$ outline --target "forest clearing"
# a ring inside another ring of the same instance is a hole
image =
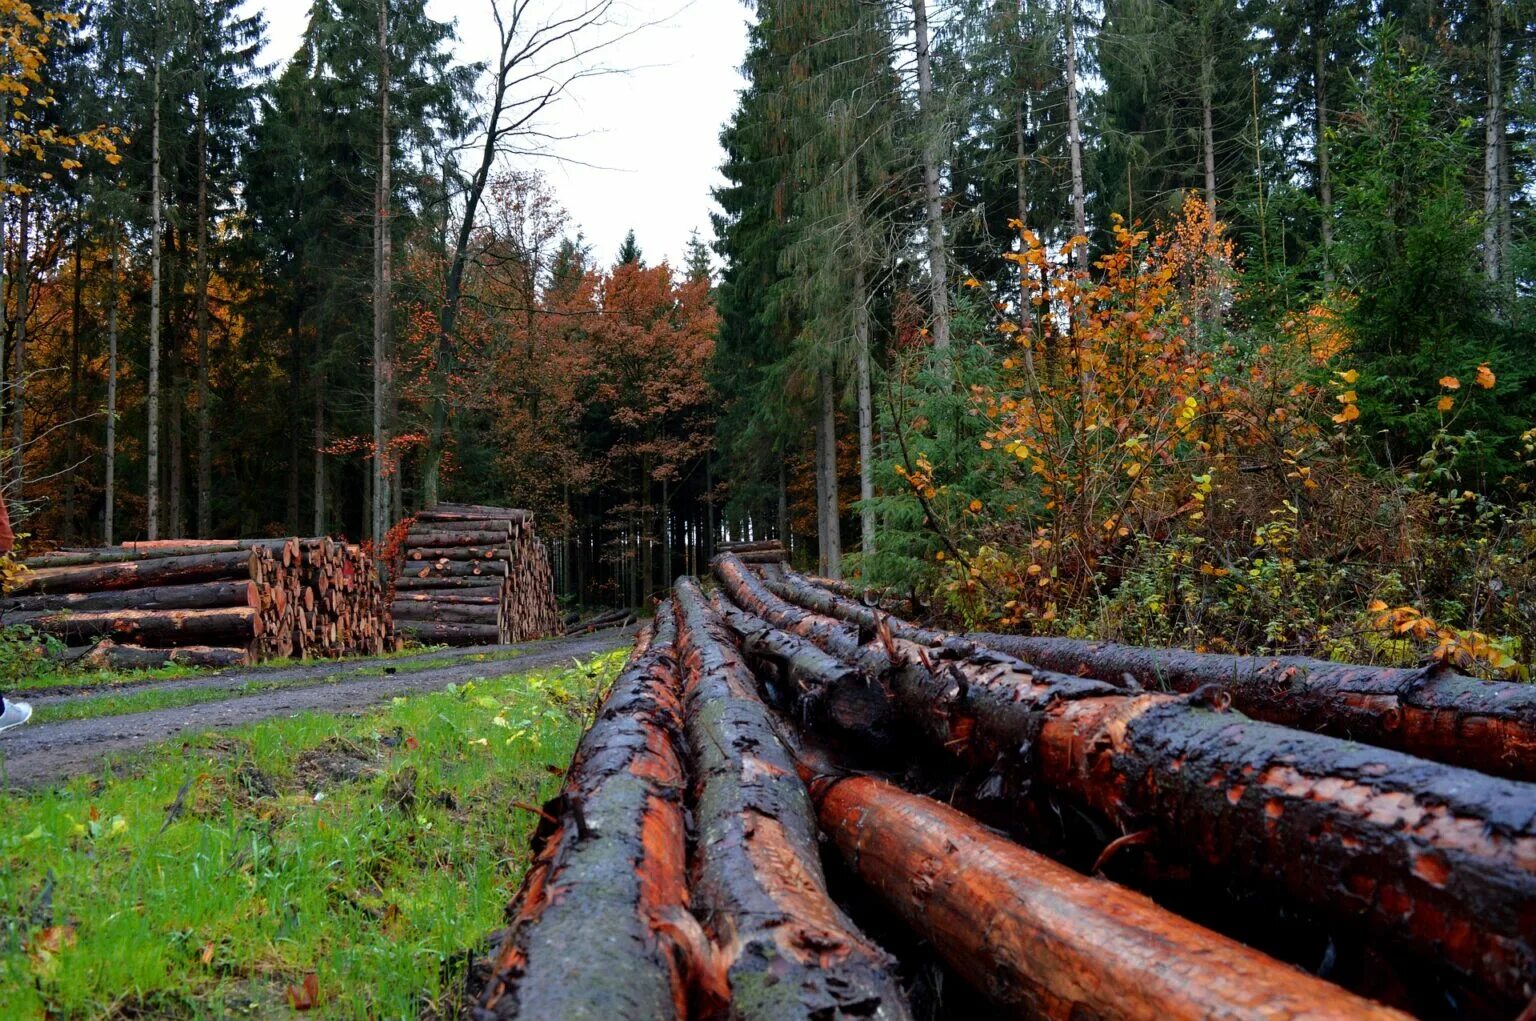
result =
[[[0,1018],[888,1019],[1531,1018],[1536,1012],[1536,13],[1530,0],[825,0],[0,0]]]

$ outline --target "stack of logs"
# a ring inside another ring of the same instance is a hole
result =
[[[144,668],[166,665],[227,666],[285,657],[322,658],[378,654],[396,645],[383,586],[374,562],[359,548],[327,538],[260,540],[177,540],[126,544],[113,548],[59,551],[27,559],[28,572],[0,604],[0,626],[25,626],[68,645],[67,658],[93,667]]]
[[[552,574],[546,550],[535,534],[532,516],[529,511],[491,506],[444,503],[418,514],[408,531],[396,576],[392,612],[401,633],[427,644],[468,645],[514,643],[561,633],[561,619],[554,597]]]
[[[942,632],[913,625],[776,565],[766,572],[727,552],[713,562],[720,589],[709,599],[694,581],[682,578],[611,691],[535,831],[535,861],[476,982],[474,1018],[907,1018],[912,1017],[1277,1018],[1531,1017],[1536,969],[1536,689],[1435,673],[1186,654]]]

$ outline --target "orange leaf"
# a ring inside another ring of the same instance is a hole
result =
[[[1496,382],[1496,377],[1489,367],[1488,363],[1484,362],[1477,368],[1475,381],[1478,386],[1484,389],[1492,389]]]
[[[1443,388],[1451,390],[1459,389],[1461,385],[1459,380],[1453,376],[1448,375],[1443,377],[1439,381],[1439,385]]]
[[[1454,397],[1447,395],[1442,395],[1437,402],[1437,409],[1441,412],[1448,412],[1453,408],[1455,401]]]

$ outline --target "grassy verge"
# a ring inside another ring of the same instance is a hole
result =
[[[309,975],[322,1017],[412,1017],[434,1013],[462,975],[463,953],[496,927],[523,869],[533,817],[513,803],[540,804],[559,784],[550,767],[564,767],[601,690],[623,661],[618,651],[579,667],[528,672],[402,700],[358,719],[306,714],[162,749],[135,761],[132,773],[80,779],[56,791],[0,797],[0,1017],[206,1017],[285,1014],[292,996],[305,1001]]]

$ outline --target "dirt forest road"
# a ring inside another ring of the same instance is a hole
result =
[[[179,736],[231,728],[265,719],[308,711],[336,713],[358,711],[400,695],[440,690],[448,684],[554,666],[627,646],[633,641],[633,628],[553,639],[516,646],[495,646],[432,654],[433,666],[414,670],[409,659],[355,660],[282,669],[258,668],[227,671],[214,676],[147,685],[133,690],[226,687],[233,692],[248,684],[282,684],[281,688],[183,707],[26,726],[0,736],[0,788],[32,788],[98,768],[105,759]],[[484,655],[512,651],[521,653],[513,658],[485,660]],[[91,698],[89,694],[32,699],[37,706],[60,697]]]

